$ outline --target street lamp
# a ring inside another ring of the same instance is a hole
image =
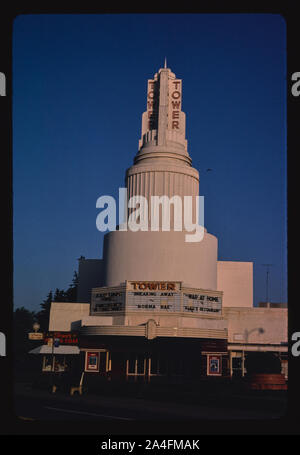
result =
[[[260,327],[258,328],[254,328],[249,331],[246,328],[244,332],[245,338],[246,343],[248,343],[248,339],[251,332],[258,331],[259,334],[262,334],[266,331],[262,328]],[[244,376],[244,370],[245,356],[245,352],[243,348],[242,355],[242,376]]]
[[[249,331],[246,328],[244,333],[245,335],[245,339],[246,343],[248,343],[248,339],[250,334],[251,333],[255,331],[258,331],[259,334],[261,334],[265,332],[265,330],[264,329],[260,327],[261,328],[254,328]]]
[[[38,331],[40,328],[40,324],[37,322],[36,321],[33,325],[33,328],[34,332],[38,332]]]

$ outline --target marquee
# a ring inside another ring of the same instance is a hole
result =
[[[216,291],[212,291],[183,288],[181,282],[151,281],[126,281],[125,285],[119,287],[109,288],[95,288],[92,293],[91,314],[95,315],[103,313],[108,313],[123,312],[127,311],[132,312],[160,312],[165,313],[172,312],[207,315],[220,315],[222,311],[222,293]]]

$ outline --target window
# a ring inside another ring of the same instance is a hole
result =
[[[43,360],[42,371],[46,372],[50,372],[54,370],[56,372],[65,372],[68,368],[67,362],[66,361],[66,357],[61,355],[51,356],[53,355],[44,355]]]
[[[42,371],[46,372],[47,371],[52,371],[52,361],[54,360],[51,355],[45,355],[44,357],[43,355],[43,360]]]

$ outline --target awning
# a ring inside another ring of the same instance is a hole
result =
[[[63,355],[72,355],[79,354],[80,350],[78,346],[75,346],[61,345],[58,347],[54,347],[53,351],[51,346],[46,345],[42,345],[28,352],[31,354],[53,354],[51,353],[58,355],[62,354]]]

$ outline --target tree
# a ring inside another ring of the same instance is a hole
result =
[[[66,293],[67,302],[76,302],[77,300],[78,281],[78,275],[76,271],[74,271],[72,282],[69,287]]]
[[[53,300],[55,302],[64,302],[68,301],[65,299],[67,298],[66,293],[64,290],[59,290],[61,289],[56,288]]]
[[[49,321],[51,305],[51,302],[76,302],[77,298],[78,279],[78,275],[76,271],[74,271],[72,282],[69,287],[66,291],[56,288],[54,295],[52,291],[49,292],[47,297],[41,305],[42,310],[37,314],[37,318],[40,324],[42,332],[48,331],[49,327]]]
[[[51,303],[53,300],[53,294],[51,290],[48,294],[47,298],[40,305],[42,309],[41,311],[37,313],[37,318],[40,325],[41,331],[44,332],[48,330],[49,324],[49,319]]]
[[[33,324],[36,320],[36,316],[35,312],[29,310],[23,307],[18,308],[14,311],[13,318],[14,342],[14,348],[15,354],[27,353],[31,346],[30,342],[28,338],[28,333],[33,331]]]

